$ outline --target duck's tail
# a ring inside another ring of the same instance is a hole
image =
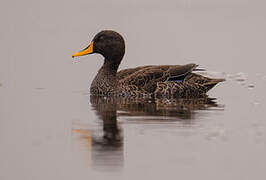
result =
[[[222,78],[220,79],[214,79],[203,76],[195,73],[192,73],[186,77],[185,80],[187,82],[191,84],[197,84],[203,86],[206,92],[213,88],[216,85],[221,82],[225,81],[226,80]]]
[[[161,97],[168,98],[198,98],[207,97],[206,93],[211,89],[217,84],[220,82],[225,81],[225,79],[214,79],[203,76],[198,74],[193,73],[189,73],[182,82],[176,81],[172,81],[158,82],[154,94],[156,98],[163,98]]]
[[[221,82],[225,81],[225,79],[210,79],[210,81],[203,84],[204,88],[205,86],[206,92],[213,88],[214,86]]]

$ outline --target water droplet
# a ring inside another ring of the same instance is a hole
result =
[[[233,79],[234,77],[234,75],[232,74],[228,74],[226,75],[227,79]]]
[[[72,62],[74,64],[78,63],[79,62],[78,59],[73,59]]]
[[[250,84],[247,86],[250,90],[251,89],[255,88],[255,85],[254,84]]]
[[[238,73],[235,75],[235,80],[238,81],[242,82],[240,81],[246,81],[247,80],[247,76],[243,73],[242,72]]]

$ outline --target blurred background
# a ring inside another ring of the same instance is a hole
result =
[[[265,153],[266,148],[265,99],[266,74],[265,69],[266,22],[265,1],[259,0],[175,0],[171,1],[147,0],[124,1],[120,0],[78,0],[72,1],[42,0],[8,1],[1,1],[0,14],[1,25],[0,32],[0,50],[1,54],[0,67],[0,179],[72,179],[92,177],[96,179],[142,179],[147,178],[160,179],[165,178],[234,179],[265,179]],[[180,126],[179,122],[162,124],[154,121],[151,125],[123,118],[117,119],[122,123],[124,142],[120,168],[106,174],[93,169],[89,159],[95,158],[90,152],[85,141],[73,136],[72,130],[75,123],[90,129],[101,128],[94,111],[90,106],[88,91],[89,85],[104,61],[100,55],[85,56],[72,60],[71,55],[87,46],[97,32],[105,29],[114,30],[122,34],[126,42],[126,54],[119,69],[152,64],[177,64],[196,63],[216,75],[224,77],[228,80],[211,91],[210,95],[216,97],[223,110],[204,111],[194,118],[198,123],[188,126]]]

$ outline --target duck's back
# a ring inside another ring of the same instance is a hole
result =
[[[191,72],[196,69],[197,65],[195,64],[188,64],[186,65],[172,65],[150,66],[145,66],[129,69],[122,70],[117,73],[117,78],[119,82],[119,86],[123,89],[125,95],[132,95],[139,96],[148,94],[157,97],[172,97],[189,98],[200,97],[213,87],[218,83],[225,80],[223,79],[213,79],[202,76]]]

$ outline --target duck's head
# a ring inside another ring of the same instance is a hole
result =
[[[111,61],[116,63],[120,63],[124,55],[125,51],[125,43],[123,37],[118,33],[114,31],[110,30],[106,30],[99,32],[93,39],[88,47],[83,50],[72,55],[73,58],[79,56],[83,56],[89,54],[97,53],[102,55],[104,56],[106,61]]]

